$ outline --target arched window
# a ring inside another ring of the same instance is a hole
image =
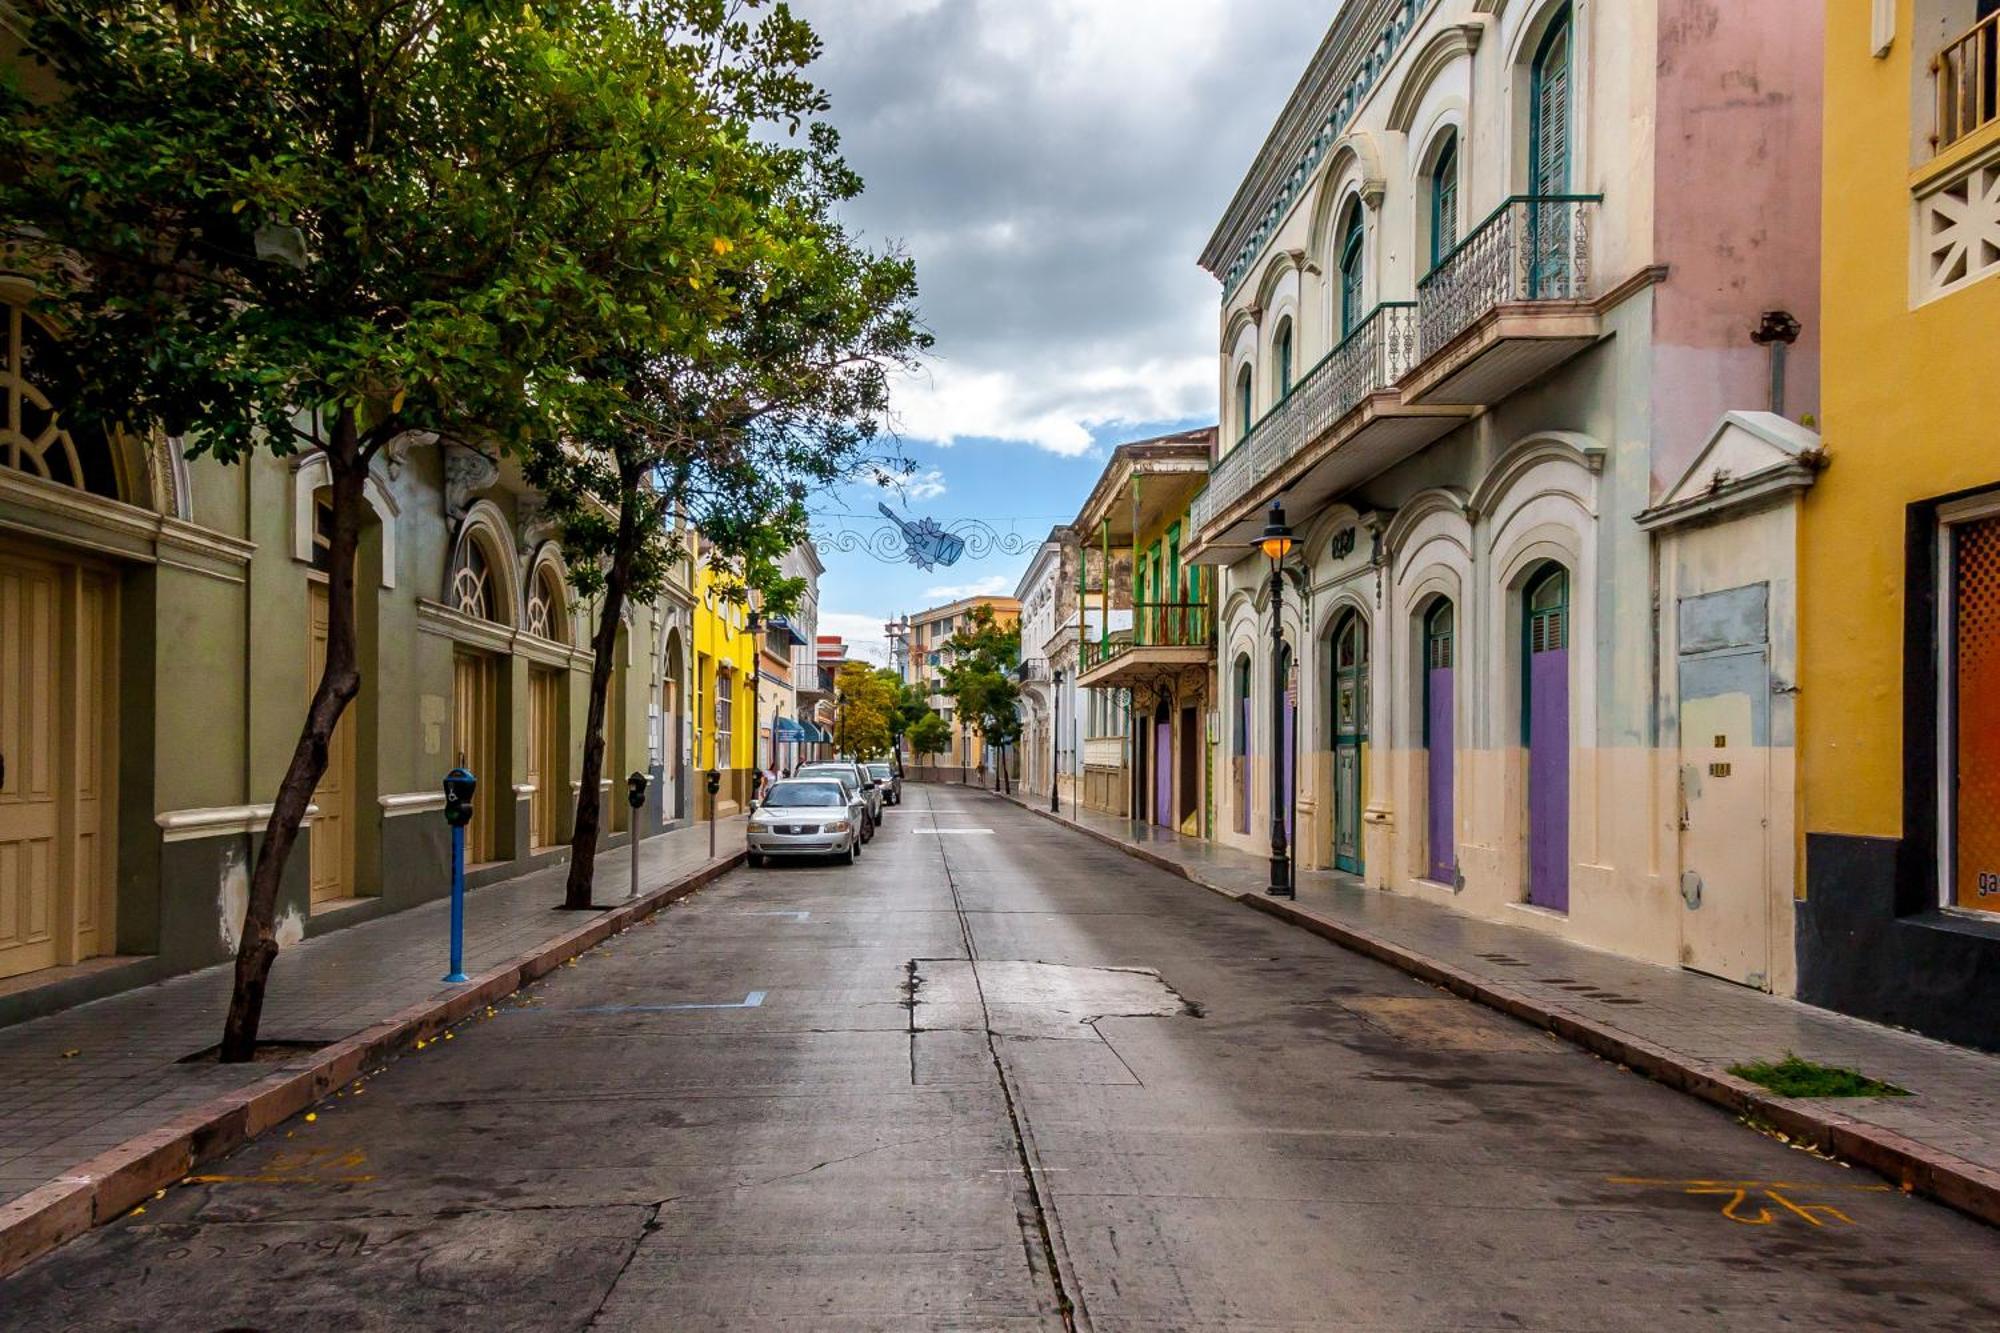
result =
[[[113,500],[121,498],[111,444],[99,429],[72,431],[59,421],[58,411],[47,395],[47,386],[59,381],[60,348],[53,336],[18,306],[0,306],[0,396],[0,465]]]
[[[1288,315],[1280,323],[1273,346],[1275,365],[1275,379],[1276,397],[1280,400],[1288,396],[1293,386],[1294,368],[1294,339],[1293,322]]]
[[[451,583],[453,607],[465,615],[484,620],[498,620],[495,611],[497,600],[493,568],[483,541],[476,536],[469,535],[461,544]]]
[[[1350,202],[1342,221],[1338,253],[1340,334],[1343,339],[1355,332],[1366,313],[1363,307],[1364,226],[1359,200]]]
[[[1571,12],[1567,4],[1553,17],[1538,47],[1531,70],[1530,97],[1529,190],[1536,196],[1562,195],[1568,191],[1570,179],[1571,132]]]
[[[559,575],[554,566],[545,563],[537,571],[531,583],[526,609],[526,629],[531,634],[557,643],[567,643],[569,638],[567,609]]]
[[[1567,648],[1568,574],[1561,566],[1551,565],[1539,575],[1528,594],[1529,619],[1527,629],[1530,653],[1563,651]]]
[[[1239,371],[1236,388],[1238,427],[1237,437],[1240,441],[1249,434],[1253,424],[1254,387],[1251,367],[1246,363]]]
[[[1433,269],[1453,250],[1458,240],[1458,192],[1459,170],[1456,132],[1448,134],[1438,152],[1430,173],[1430,264]]]

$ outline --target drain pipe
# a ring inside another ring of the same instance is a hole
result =
[[[1751,333],[1752,342],[1770,349],[1770,412],[1781,417],[1785,415],[1786,389],[1786,361],[1789,347],[1796,342],[1802,331],[1801,323],[1786,310],[1764,311],[1759,327]]]

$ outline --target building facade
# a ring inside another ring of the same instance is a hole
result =
[[[1020,622],[1020,601],[1008,596],[979,596],[959,600],[908,615],[909,683],[919,690],[951,729],[951,749],[930,759],[933,766],[981,770],[987,760],[985,745],[976,728],[957,714],[952,696],[944,692],[944,677],[954,663],[948,643],[954,634],[970,625],[973,609],[984,606],[992,611],[995,623],[1005,629]]]
[[[692,751],[697,774],[696,818],[709,818],[712,799],[714,813],[722,818],[743,810],[751,796],[751,774],[756,765],[757,739],[765,720],[751,718],[761,677],[762,637],[749,629],[750,606],[734,573],[713,566],[706,544],[696,541],[692,576],[694,661],[692,707]],[[706,775],[713,773],[719,780],[717,792],[709,797]]]
[[[1211,750],[1209,740],[1215,665],[1214,571],[1189,563],[1185,555],[1195,536],[1189,506],[1206,483],[1217,432],[1209,428],[1118,445],[1073,526],[1090,557],[1078,570],[1096,569],[1096,579],[1079,594],[1084,620],[1076,662],[1078,684],[1088,698],[1082,805],[1200,837],[1210,830]]]
[[[1818,318],[1819,6],[1717,6],[1685,0],[1351,0],[1335,19],[1201,258],[1222,285],[1218,356],[1222,430],[1185,558],[1219,571],[1217,837],[1250,851],[1268,849],[1274,788],[1300,863],[1594,946],[1784,992],[1793,987],[1793,766],[1799,497],[1818,473]],[[1277,501],[1297,539],[1282,569],[1282,638],[1273,646],[1273,569],[1256,544]]]
[[[1799,625],[1805,648],[1799,684],[1804,890],[1797,905],[1802,999],[1993,1049],[2000,1041],[2000,713],[2000,458],[1990,444],[2000,393],[1989,366],[2000,319],[2000,124],[1995,98],[2000,6],[1989,0],[1877,0],[1832,7],[1826,35],[1826,195],[1840,204],[1825,213],[1825,441],[1830,467],[1805,504]]]
[[[0,1013],[23,1014],[227,959],[237,945],[253,855],[321,668],[327,629],[324,557],[330,497],[322,458],[257,456],[235,467],[184,455],[176,445],[66,429],[40,378],[62,346],[35,314],[26,280],[0,282],[0,739],[0,865],[9,866],[0,922],[0,978],[15,978]],[[327,770],[279,898],[280,940],[293,941],[445,895],[450,881],[441,778],[460,763],[478,777],[469,880],[478,885],[566,856],[582,750],[593,607],[574,596],[554,533],[515,466],[459,447],[397,443],[378,460],[368,484],[357,619],[363,686],[335,732]],[[652,778],[640,825],[650,833],[675,816],[680,789],[668,745],[690,630],[686,591],[678,585],[654,605],[631,608],[619,637],[607,727],[607,776],[640,769]],[[622,798],[605,802],[612,846],[630,836],[633,813]]]
[[[1021,607],[1021,662],[1019,671],[1022,717],[1019,785],[1025,794],[1048,797],[1053,784],[1067,795],[1078,761],[1081,727],[1078,711],[1076,607],[1077,603],[1078,551],[1073,529],[1058,525],[1038,547],[1014,594]]]

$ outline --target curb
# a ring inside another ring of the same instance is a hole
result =
[[[1806,1100],[1780,1097],[1718,1068],[1619,1030],[1571,1010],[1546,1003],[1382,937],[1312,913],[1288,901],[1227,889],[1203,879],[1193,868],[1112,835],[1002,795],[1021,808],[1245,906],[1278,918],[1335,944],[1549,1032],[1596,1055],[1736,1115],[1755,1118],[1795,1140],[1806,1142],[1878,1174],[1907,1193],[1924,1196],[1990,1225],[2000,1226],[2000,1172]]]
[[[447,992],[419,1002],[312,1054],[309,1062],[221,1095],[91,1159],[0,1208],[0,1279],[94,1227],[119,1217],[151,1195],[177,1182],[196,1166],[222,1156],[313,1105],[369,1067],[439,1033],[479,1009],[510,994],[741,865],[747,855],[739,849],[631,901],[614,907]]]

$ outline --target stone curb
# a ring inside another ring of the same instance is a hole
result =
[[[372,1066],[421,1040],[435,1037],[461,1019],[510,994],[665,907],[688,896],[744,862],[746,853],[740,850],[721,857],[630,902],[618,905],[447,992],[419,1002],[312,1054],[310,1062],[221,1095],[91,1159],[0,1208],[0,1279],[87,1231],[124,1214],[151,1195],[175,1183],[199,1165],[224,1155],[318,1102]]]
[[[1205,880],[1190,866],[1120,838],[1006,796],[1000,798],[1211,891],[1306,930],[1340,946],[1547,1031],[1590,1052],[1737,1115],[1755,1118],[1793,1139],[1808,1142],[1878,1174],[1907,1192],[1927,1197],[1988,1224],[2000,1227],[2000,1172],[1806,1100],[1779,1097],[1728,1072],[1557,1005],[1553,1005],[1381,937],[1299,907],[1294,902],[1226,888]]]

